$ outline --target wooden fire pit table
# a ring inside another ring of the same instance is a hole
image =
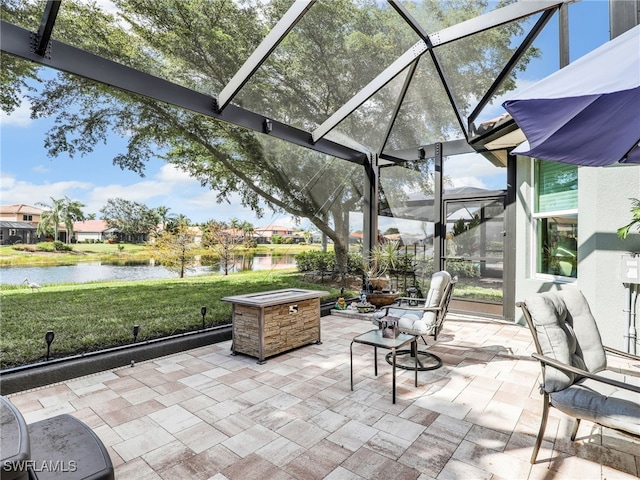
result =
[[[266,358],[312,343],[321,344],[320,313],[320,298],[330,292],[301,289],[284,289],[257,293],[224,297],[220,300],[229,302],[233,304],[232,353],[241,353],[258,358],[258,363],[263,364]]]

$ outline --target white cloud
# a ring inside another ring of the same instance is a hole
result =
[[[171,213],[184,215],[193,222],[198,223],[213,219],[225,221],[235,218],[250,222],[256,226],[276,225],[294,225],[288,213],[272,215],[268,210],[262,219],[258,219],[250,209],[242,206],[239,195],[234,193],[230,198],[230,203],[217,203],[216,192],[201,186],[199,181],[171,165],[163,163],[152,177],[128,184],[114,183],[99,186],[95,182],[65,181],[39,184],[27,181],[19,180],[19,176],[0,171],[0,203],[5,204],[23,203],[35,206],[39,202],[48,202],[50,197],[59,198],[67,196],[84,204],[84,214],[96,213],[100,218],[100,209],[104,207],[109,199],[118,198],[141,203],[151,208],[162,206],[169,207]],[[38,166],[31,170],[43,171],[46,166]]]
[[[105,204],[109,198],[121,198],[135,202],[146,203],[151,199],[160,196],[164,196],[171,193],[172,187],[170,184],[166,184],[162,182],[152,181],[142,181],[129,185],[113,184],[94,187],[90,195],[91,201],[99,201]]]
[[[15,176],[9,175],[2,173],[0,176],[0,195],[2,204],[25,204],[34,205],[39,202],[48,202],[51,197],[56,198],[60,198],[67,196],[72,199],[81,201],[86,192],[92,188],[92,184],[88,182],[72,181],[67,181],[51,183],[36,184],[26,181],[17,180]]]
[[[485,189],[488,187],[481,179],[474,177],[460,177],[453,180],[453,188],[460,187],[473,187]]]
[[[262,218],[258,219],[252,210],[242,205],[239,195],[234,193],[230,197],[229,202],[217,203],[217,192],[200,186],[201,193],[196,195],[194,191],[184,191],[172,198],[171,208],[174,213],[183,213],[193,221],[202,222],[209,220],[227,221],[233,218],[249,222],[256,226],[266,226],[270,225],[289,226],[295,225],[292,219],[287,213],[275,214],[265,208],[265,214]]]
[[[154,176],[158,181],[179,184],[179,183],[194,184],[200,185],[198,181],[192,177],[186,172],[182,170],[171,164],[165,164],[160,167],[159,172]]]
[[[445,175],[451,179],[456,186],[474,186],[484,188],[489,178],[494,177],[505,177],[506,182],[506,169],[494,166],[489,160],[480,154],[470,153],[471,154],[458,155],[447,159],[444,166]],[[506,188],[506,185],[501,188]]]
[[[27,99],[23,99],[19,107],[9,114],[2,110],[0,110],[0,126],[10,126],[27,127],[34,121],[30,118],[31,110],[30,104]]]

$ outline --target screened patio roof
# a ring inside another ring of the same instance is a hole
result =
[[[202,21],[207,23],[213,37],[227,35],[243,45],[235,52],[216,51],[216,40],[198,38],[196,29],[182,23],[179,7],[164,31],[156,31],[165,40],[170,34],[176,44],[171,49],[176,58],[185,58],[181,70],[170,70],[120,50],[105,48],[100,29],[70,32],[62,19],[67,2],[47,1],[39,25],[25,17],[10,23],[2,20],[1,49],[7,53],[246,128],[355,163],[383,165],[428,156],[434,144],[444,142],[455,151],[486,150],[485,145],[499,130],[500,134],[518,129],[509,118],[496,121],[504,111],[496,99],[515,86],[516,71],[525,69],[538,35],[559,10],[564,16],[572,0],[530,0],[514,2],[463,2],[452,7],[447,2],[285,0],[252,4],[262,25],[244,23],[249,5],[234,1],[233,15],[216,17],[225,13],[221,2],[203,3]],[[126,31],[135,31],[136,8],[128,8],[128,21],[118,20]],[[561,20],[555,25],[560,43],[564,40]],[[189,57],[197,57],[201,69],[193,69]],[[147,2],[140,2],[147,11],[154,8]],[[224,66],[218,61],[226,55]]]

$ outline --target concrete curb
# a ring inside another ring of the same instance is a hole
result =
[[[232,329],[231,324],[195,332],[191,332],[168,338],[162,338],[139,343],[57,360],[30,365],[22,368],[8,369],[0,372],[0,394],[5,395],[36,388],[99,372],[129,365],[133,362],[139,362],[232,339]]]

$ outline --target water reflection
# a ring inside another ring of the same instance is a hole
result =
[[[83,283],[99,281],[124,280],[144,280],[178,278],[178,274],[162,266],[159,266],[152,260],[114,260],[91,263],[81,263],[73,265],[34,267],[0,267],[0,283],[12,285],[21,285],[27,277],[30,282],[39,284],[70,283]],[[295,267],[294,254],[250,254],[236,257],[236,261],[229,266],[229,272],[268,270]],[[211,256],[203,256],[197,259],[197,264],[184,274],[189,277],[223,272],[218,258]]]

